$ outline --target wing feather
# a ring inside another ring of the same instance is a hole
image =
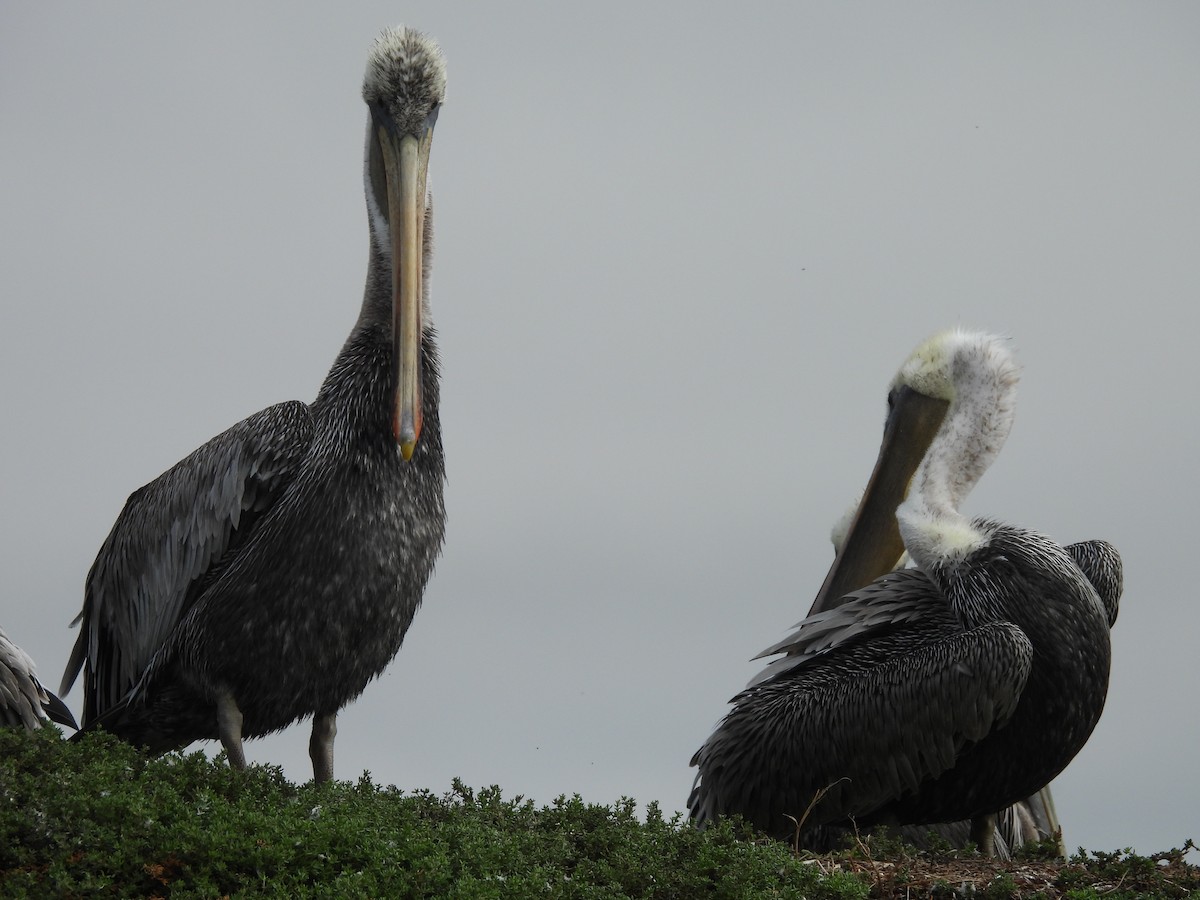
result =
[[[781,653],[786,655],[769,663],[747,686],[753,686],[779,677],[807,663],[818,654],[865,639],[899,625],[933,617],[945,619],[948,611],[936,588],[925,574],[915,569],[893,571],[864,588],[847,595],[839,606],[815,614],[798,623],[787,637],[758,654],[755,659]]]
[[[313,422],[307,405],[294,401],[272,406],[232,426],[130,496],[87,575],[83,610],[75,621],[82,626],[63,679],[61,693],[65,694],[86,664],[84,725],[123,701],[206,584],[220,571],[252,532],[255,522],[275,501],[295,476],[312,440]]]
[[[1094,588],[1104,607],[1110,629],[1115,623],[1119,610],[1119,603],[1123,588],[1123,565],[1119,553],[1113,545],[1104,540],[1091,540],[1068,545],[1064,548]]]
[[[0,630],[0,725],[21,725],[28,729],[34,729],[40,726],[38,711],[46,698],[32,673],[32,662],[26,653],[14,644]]]
[[[45,689],[37,678],[33,661],[28,654],[10,640],[0,627],[0,725],[20,725],[30,730],[40,727],[46,717],[56,722],[76,728],[74,718],[59,698]]]
[[[691,762],[700,769],[688,804],[693,816],[702,820],[739,813],[772,833],[788,834],[793,827],[788,817],[801,818],[819,791],[828,790],[810,814],[809,826],[842,821],[852,815],[865,816],[952,768],[962,747],[1007,722],[1015,709],[1032,664],[1032,646],[1021,630],[1009,622],[989,623],[964,632],[951,625],[877,629],[869,643],[851,641],[811,655],[769,680],[758,681],[733,699],[733,708]]]

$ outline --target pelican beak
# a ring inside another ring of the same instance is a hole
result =
[[[845,540],[836,557],[814,602],[810,615],[837,606],[844,595],[860,589],[893,569],[905,552],[895,513],[906,496],[911,480],[941,424],[949,407],[949,401],[929,397],[906,386],[902,386],[894,393],[877,462]]]
[[[427,171],[433,128],[433,120],[427,120],[420,135],[400,134],[378,121],[375,127],[384,170],[392,259],[393,346],[396,369],[396,390],[393,414],[393,433],[405,460],[411,459],[422,427],[421,350],[423,287],[423,260]]]

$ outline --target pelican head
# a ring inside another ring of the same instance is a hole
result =
[[[941,554],[952,552],[954,545],[969,546],[976,536],[957,509],[995,457],[1011,429],[1018,372],[1014,358],[1001,338],[978,332],[952,328],[934,335],[914,349],[891,383],[884,436],[875,468],[840,550],[813,606],[814,612],[836,604],[839,598],[885,574],[907,549],[896,514],[900,506],[908,517],[939,521]]]
[[[373,242],[381,258],[390,265],[393,341],[396,370],[396,390],[392,430],[406,460],[411,457],[421,430],[421,337],[429,318],[424,282],[429,236],[427,229],[429,215],[428,166],[433,130],[445,93],[446,75],[444,58],[436,41],[412,29],[401,27],[386,30],[377,39],[369,55],[362,91],[369,110],[364,176]]]

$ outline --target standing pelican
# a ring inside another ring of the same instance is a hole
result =
[[[47,719],[74,729],[78,727],[73,716],[60,698],[45,689],[37,678],[33,661],[28,654],[10,640],[4,630],[0,627],[0,726],[22,726],[29,730],[39,728]]]
[[[959,514],[959,504],[994,459],[1011,427],[1018,371],[1002,341],[986,335],[954,330],[938,334],[916,349],[893,381],[884,444],[857,518],[817,601],[837,596],[880,560],[891,566],[905,549],[918,569],[892,572],[800,623],[793,634],[766,652],[783,653],[732,701],[734,707],[691,760],[700,769],[688,804],[692,816],[701,821],[736,812],[771,833],[817,847],[829,839],[828,826],[933,823],[987,817],[1041,789],[1068,764],[1089,737],[1104,706],[1110,663],[1109,627],[1120,591],[1120,557],[1103,541],[1063,548],[1035,531]],[[1080,559],[1097,564],[1091,580],[1079,566]]]
[[[292,401],[264,409],[217,436],[130,497],[87,576],[81,631],[63,678],[64,693],[84,668],[84,728],[101,727],[158,753],[201,739],[219,738],[233,767],[245,767],[242,738],[262,736],[312,714],[310,752],[316,781],[331,779],[336,715],[394,658],[417,608],[444,538],[444,462],[439,420],[438,363],[426,286],[431,240],[431,207],[426,181],[432,133],[445,90],[445,63],[436,42],[408,28],[385,30],[370,52],[362,92],[369,110],[364,171],[370,234],[369,265],[360,316],[313,404]]]

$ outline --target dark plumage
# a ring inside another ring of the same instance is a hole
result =
[[[1063,548],[1038,532],[981,519],[967,520],[956,509],[993,458],[1010,429],[1016,370],[1005,348],[988,336],[949,331],[922,345],[899,372],[889,401],[889,437],[914,445],[911,465],[896,462],[902,451],[881,451],[879,468],[894,485],[912,485],[894,520],[918,569],[892,572],[800,623],[794,633],[765,652],[781,654],[732,702],[734,707],[691,760],[700,769],[688,806],[700,822],[736,812],[777,837],[795,838],[815,849],[828,843],[838,827],[938,822],[986,817],[1040,790],[1071,761],[1091,733],[1104,705],[1110,661],[1109,628],[1120,592],[1120,562],[1115,550],[1101,541]],[[915,405],[932,414],[927,427],[909,431],[902,425]]]
[[[62,700],[44,688],[36,676],[33,660],[19,647],[10,640],[4,630],[0,627],[0,726],[17,726],[32,730],[40,727],[47,719],[74,729],[78,727],[73,716]]]
[[[1008,858],[1012,852],[1028,843],[1057,838],[1060,855],[1065,855],[1065,845],[1060,833],[1061,827],[1055,808],[1051,791],[1049,784],[1036,793],[1000,811],[996,818],[994,842],[995,855]],[[1096,591],[1104,607],[1110,629],[1115,622],[1122,589],[1122,566],[1120,556],[1112,545],[1105,541],[1096,540],[1069,545],[1065,548]],[[943,841],[957,847],[986,844],[990,836],[980,831],[981,823],[968,820],[954,822],[904,826],[899,830],[903,839],[920,847],[929,846],[929,832],[933,832]]]
[[[438,45],[411,29],[385,31],[372,52],[362,90],[370,108],[365,175],[371,230],[367,284],[359,318],[313,404],[287,401],[238,422],[130,497],[88,574],[80,635],[64,677],[64,692],[84,669],[84,728],[101,727],[157,753],[199,740],[220,737],[234,765],[244,765],[240,739],[277,731],[308,715],[314,716],[311,750],[317,780],[331,778],[335,716],[393,659],[419,604],[442,544],[444,463],[439,418],[438,362],[423,275],[428,266],[430,209],[425,188],[429,144],[446,79]]]

